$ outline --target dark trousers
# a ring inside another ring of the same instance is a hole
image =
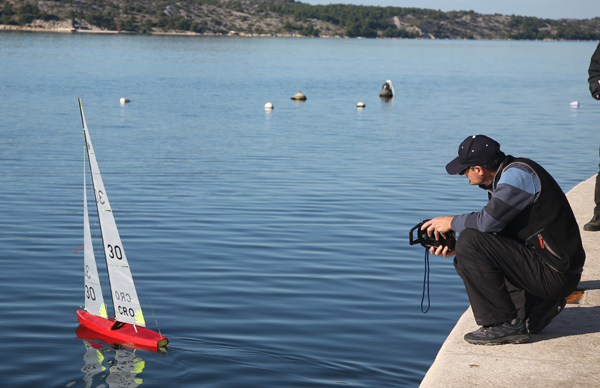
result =
[[[600,216],[600,172],[599,172],[596,178],[595,189],[594,201],[595,201],[594,215],[599,216]],[[600,170],[600,166],[599,164],[599,168]]]
[[[463,280],[477,324],[484,326],[489,326],[509,321],[517,317],[525,319],[531,307],[540,299],[557,300],[563,299],[574,291],[580,279],[581,274],[565,274],[557,272],[543,262],[533,251],[517,241],[472,229],[467,229],[461,232],[457,241],[454,265],[458,274]]]

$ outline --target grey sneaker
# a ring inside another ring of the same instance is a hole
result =
[[[517,344],[527,342],[530,338],[525,322],[520,318],[516,318],[509,322],[505,322],[499,325],[493,326],[483,326],[476,331],[469,333],[464,336],[464,340],[472,344],[483,345]]]
[[[530,334],[536,334],[541,332],[564,308],[566,304],[566,298],[558,301],[542,300],[533,307],[526,320],[527,327]]]
[[[586,224],[583,226],[583,230],[586,231],[600,231],[600,216],[596,215],[594,215],[592,219]]]

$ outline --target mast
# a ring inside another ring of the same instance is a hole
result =
[[[145,326],[145,322],[127,259],[120,237],[102,179],[86,123],[80,97],[79,103],[85,142],[87,150],[95,197],[104,249],[105,258],[107,267],[115,317],[118,321],[134,325]]]

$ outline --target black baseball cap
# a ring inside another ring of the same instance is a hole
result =
[[[494,161],[505,156],[505,155],[500,149],[500,144],[485,135],[468,136],[460,145],[458,149],[458,156],[446,165],[447,172],[451,175],[455,175],[461,173],[469,167],[477,166],[481,166]]]

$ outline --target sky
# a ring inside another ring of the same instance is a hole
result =
[[[600,16],[600,0],[297,0],[304,3],[313,4],[348,4],[378,6],[390,6],[424,8],[446,11],[472,10],[482,14],[493,14],[497,13],[507,15],[528,16],[551,19],[571,18],[578,19],[589,19]]]

